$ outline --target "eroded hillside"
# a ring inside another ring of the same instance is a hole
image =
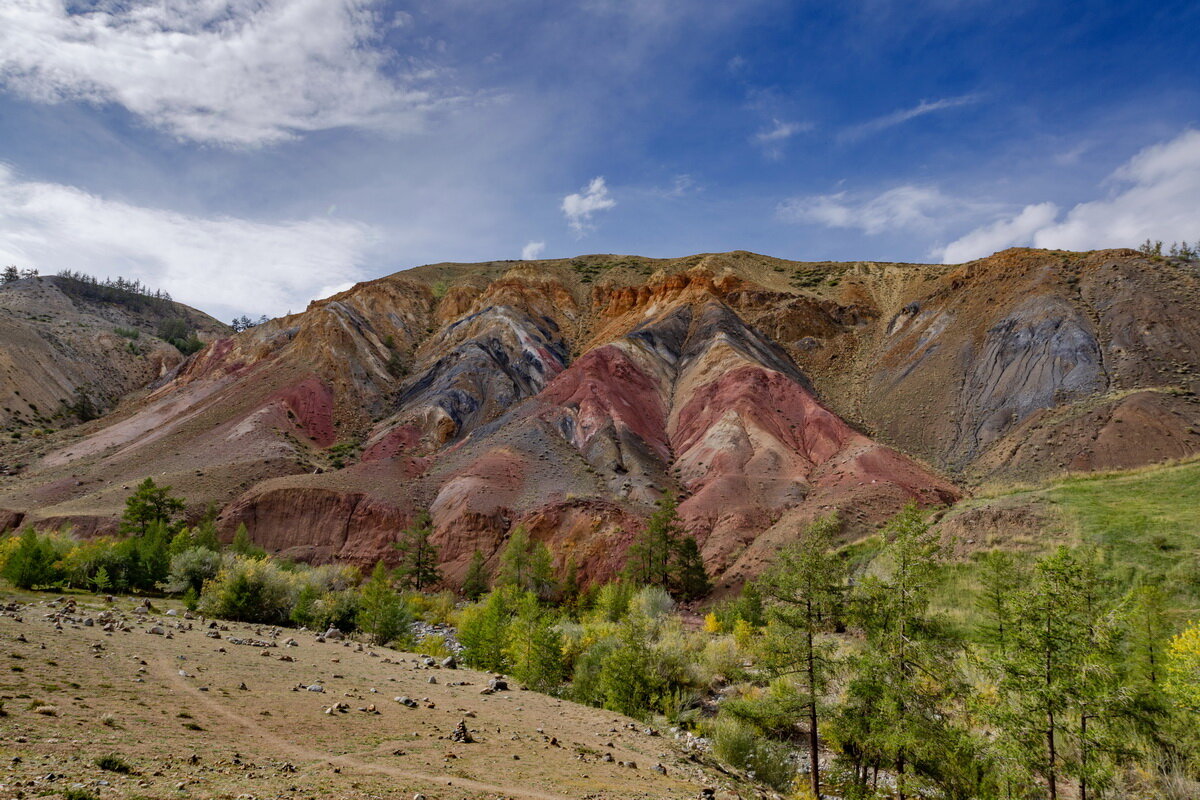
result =
[[[212,343],[153,392],[55,446],[0,489],[3,523],[72,524],[84,532],[109,531],[131,486],[146,475],[171,485],[198,509],[217,502],[225,534],[244,522],[257,543],[298,558],[370,561],[389,554],[397,532],[421,510],[431,510],[448,577],[458,578],[476,547],[491,558],[517,524],[597,578],[618,569],[626,546],[661,493],[673,491],[711,569],[730,584],[754,573],[805,520],[839,508],[851,537],[913,500],[928,505],[953,503],[973,481],[1136,465],[1200,451],[1198,289],[1196,268],[1123,250],[1087,253],[1011,250],[962,266],[799,263],[741,252],[663,260],[599,255],[560,261],[430,265],[365,283],[293,315]]]

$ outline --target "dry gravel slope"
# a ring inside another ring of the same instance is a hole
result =
[[[490,675],[470,670],[429,669],[417,655],[347,643],[317,642],[313,633],[231,624],[214,640],[203,623],[161,613],[135,615],[133,599],[118,599],[114,605],[86,597],[74,611],[41,596],[0,614],[0,646],[5,654],[0,690],[8,716],[0,717],[0,796],[52,796],[80,783],[102,797],[279,797],[410,798],[418,791],[432,800],[499,798],[562,800],[569,798],[693,798],[709,786],[724,800],[765,796],[751,785],[713,767],[707,756],[696,756],[668,733],[650,736],[645,725],[608,712],[518,689],[481,696]],[[137,771],[127,776],[99,769],[96,758],[115,753]],[[84,618],[97,620],[107,608],[129,631],[83,626]],[[461,719],[477,742],[461,745],[448,738]],[[234,639],[276,643],[274,648],[235,643]],[[415,709],[394,702],[399,695],[419,701]],[[324,713],[334,703],[346,703],[349,711]],[[169,636],[146,633],[158,624]],[[322,685],[323,693],[306,691],[309,685]]]

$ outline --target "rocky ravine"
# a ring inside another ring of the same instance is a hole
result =
[[[136,403],[66,440],[0,488],[9,526],[22,519],[44,527],[69,522],[84,532],[109,531],[131,485],[146,475],[173,486],[197,509],[216,501],[226,535],[243,522],[259,544],[294,557],[367,561],[389,556],[396,533],[422,509],[432,511],[446,574],[458,579],[476,547],[492,558],[517,524],[598,579],[618,569],[626,546],[661,493],[673,491],[711,569],[730,585],[756,572],[808,518],[839,508],[852,537],[909,503],[951,504],[970,481],[1145,463],[1200,451],[1200,410],[1195,399],[1200,353],[1199,278],[1193,265],[1148,260],[1129,250],[1082,254],[1012,249],[968,265],[801,264],[741,252],[663,260],[598,255],[567,261],[432,265],[366,283],[286,318],[216,342],[189,360],[173,379]]]

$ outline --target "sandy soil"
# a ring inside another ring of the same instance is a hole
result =
[[[135,615],[133,599],[80,598],[74,610],[48,596],[19,596],[0,595],[8,610],[0,614],[0,693],[6,715],[0,718],[0,798],[59,796],[69,788],[86,788],[101,797],[310,798],[516,798],[695,798],[708,786],[721,798],[758,797],[758,792],[676,738],[628,718],[520,689],[481,695],[491,675],[464,669],[429,668],[421,656],[346,642],[319,642],[312,632],[223,623],[217,640],[205,621],[185,618],[181,609],[158,603],[149,614]],[[129,775],[99,769],[96,759],[111,752],[133,767]],[[476,742],[459,744],[449,737],[462,720]],[[403,695],[417,702],[415,709],[395,701]],[[115,630],[105,631],[104,618],[116,619]]]

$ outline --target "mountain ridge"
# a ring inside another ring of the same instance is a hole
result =
[[[310,560],[387,558],[394,535],[420,511],[431,509],[447,577],[458,580],[475,548],[491,559],[518,523],[595,579],[610,576],[656,498],[672,491],[710,569],[729,586],[755,573],[803,521],[835,509],[843,514],[846,537],[859,535],[906,503],[951,504],[981,480],[1034,478],[1064,471],[1132,466],[1200,452],[1200,409],[1194,395],[1200,375],[1200,324],[1190,312],[1200,292],[1195,266],[1121,250],[1074,253],[1012,249],[965,265],[793,262],[741,251],[666,259],[597,255],[558,260],[427,265],[362,283],[292,315],[213,342],[141,398],[0,484],[0,507],[14,520],[47,527],[70,522],[86,534],[110,531],[128,486],[147,474],[174,487],[198,509],[217,502],[225,536],[241,523],[267,549]]]

